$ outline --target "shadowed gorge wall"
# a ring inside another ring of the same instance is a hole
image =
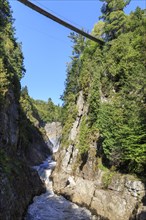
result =
[[[13,20],[8,2],[5,0],[0,0],[0,219],[7,220],[12,219],[17,220],[22,218],[26,208],[34,196],[44,192],[44,187],[37,174],[30,166],[40,162],[47,157],[50,151],[39,130],[29,120],[21,107],[19,102],[20,94],[20,80],[24,74],[23,57],[21,50],[21,45],[17,43],[14,35]]]

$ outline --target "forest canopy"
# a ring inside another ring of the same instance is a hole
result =
[[[88,114],[84,118],[81,124],[78,147],[81,153],[87,152],[89,148],[89,140],[92,133],[98,133],[97,143],[102,149],[102,153],[96,153],[105,160],[110,166],[114,166],[118,169],[123,169],[128,172],[133,172],[140,173],[144,172],[146,164],[146,51],[146,20],[145,11],[138,7],[128,15],[124,13],[124,9],[131,1],[121,0],[117,1],[113,0],[102,0],[103,4],[101,11],[100,21],[95,25],[92,34],[104,40],[106,44],[102,47],[96,43],[86,40],[81,36],[77,34],[70,34],[73,44],[72,59],[67,68],[67,75],[64,92],[61,99],[64,101],[63,122],[64,124],[62,141],[63,145],[67,145],[66,139],[74,121],[77,116],[76,103],[80,91],[83,91],[84,99],[88,105]]]

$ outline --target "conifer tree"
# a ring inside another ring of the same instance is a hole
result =
[[[76,118],[75,109],[76,101],[80,90],[82,90],[84,96],[84,100],[88,107],[88,113],[82,117],[78,138],[77,145],[81,154],[87,152],[91,143],[96,140],[102,154],[97,151],[97,154],[107,159],[106,163],[111,166],[114,165],[116,169],[123,169],[128,172],[144,173],[146,165],[146,76],[146,65],[145,61],[146,56],[145,49],[146,43],[145,39],[146,23],[146,19],[144,15],[144,10],[138,8],[129,15],[124,14],[124,9],[130,2],[130,0],[102,0],[103,4],[101,17],[103,21],[96,25],[93,31],[93,35],[103,38],[107,41],[101,49],[97,44],[87,40],[83,51],[82,44],[78,45],[79,41],[77,40],[75,35],[72,35],[74,41],[72,61],[67,71],[66,87],[63,95],[64,107],[63,116],[64,114],[63,140],[67,140],[73,123]]]
[[[123,10],[130,2],[130,0],[99,0],[103,2],[105,2],[104,3],[101,10],[102,14],[101,18],[103,19],[105,23],[105,28],[104,26],[105,32],[105,39],[108,41],[117,38],[120,34],[124,32],[126,23],[126,16]]]
[[[12,13],[10,7],[10,6],[7,0],[0,0],[0,56],[3,67],[6,71],[5,72],[5,76],[10,83],[9,84],[11,88],[15,91],[15,95],[17,96],[17,100],[19,98],[20,88],[20,80],[23,76],[25,72],[25,70],[23,64],[23,57],[21,49],[21,44],[17,43],[15,36],[15,30],[13,27],[13,22]]]

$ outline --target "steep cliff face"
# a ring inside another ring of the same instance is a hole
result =
[[[15,30],[13,27],[13,20],[9,2],[6,0],[0,0],[0,219],[5,220],[18,220],[22,218],[26,208],[34,196],[44,192],[44,187],[37,174],[31,167],[31,166],[42,162],[50,154],[50,150],[37,126],[33,126],[37,120],[31,121],[26,113],[25,109],[31,110],[27,102],[22,106],[20,98],[20,81],[25,72],[23,61],[23,55],[21,49],[21,45],[16,41]]]
[[[30,131],[29,137],[31,137],[27,146],[22,140],[21,127],[26,125],[19,125],[22,123],[20,115],[20,106],[14,95],[14,91],[10,89],[5,97],[5,103],[2,104],[0,110],[0,219],[7,220],[21,220],[26,208],[31,201],[34,196],[41,193],[45,190],[43,185],[39,178],[37,173],[29,166],[38,163],[47,157],[50,152],[47,145],[45,144],[43,139],[35,128]],[[44,148],[45,150],[43,154]]]
[[[100,217],[98,219],[120,220],[139,219],[139,220],[146,219],[146,207],[144,202],[145,194],[146,193],[144,184],[139,180],[130,175],[126,175],[111,171],[103,167],[100,161],[97,157],[97,143],[93,141],[90,145],[90,147],[87,153],[81,155],[76,147],[78,143],[78,136],[80,128],[83,118],[87,115],[88,107],[84,101],[82,92],[80,92],[77,102],[78,113],[75,121],[70,132],[69,141],[74,143],[65,148],[61,148],[55,157],[57,164],[52,176],[53,178],[54,189],[56,193],[64,195],[65,197],[74,202],[81,205],[86,206],[95,214]]]
[[[54,122],[50,123],[47,123],[45,126],[45,128],[46,134],[50,143],[51,145],[52,143],[52,151],[55,152],[58,150],[60,143],[61,135],[62,131],[62,127],[60,122]]]
[[[65,84],[65,90],[62,97],[64,103],[63,110],[63,130],[60,150],[56,155],[57,165],[52,175],[54,184],[55,191],[65,196],[78,204],[87,206],[101,219],[117,220],[140,219],[146,219],[145,187],[146,149],[146,93],[144,88],[146,88],[144,55],[143,50],[145,42],[143,37],[145,32],[145,21],[144,10],[138,8],[128,16],[124,12],[124,8],[129,2],[122,0],[118,1],[110,0],[104,0],[101,10],[103,20],[97,23],[94,28],[92,34],[104,40],[105,44],[102,46],[93,42],[86,40],[81,36],[73,33],[70,36],[73,43],[72,59],[67,69],[67,76]],[[128,175],[128,173],[136,176]],[[140,179],[136,175],[141,176]]]

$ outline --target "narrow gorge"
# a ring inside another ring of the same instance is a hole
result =
[[[21,88],[21,80],[26,73],[22,51],[22,45],[17,41],[10,3],[6,0],[0,0],[0,220],[146,220],[146,52],[146,21],[145,10],[137,7],[127,15],[125,11],[133,2],[129,0],[102,0],[101,15],[99,20],[94,26],[91,34],[105,44],[94,42],[79,34],[72,32],[69,37],[72,43],[72,54],[66,70],[65,88],[61,96],[62,106],[54,104],[50,97],[47,101],[36,100],[29,95],[27,86]]]
[[[43,163],[38,166],[34,166],[33,168],[37,171],[39,175],[41,180],[44,182],[46,190],[47,191],[43,194],[34,198],[32,203],[29,207],[26,215],[25,220],[37,220],[41,219],[45,220],[49,219],[68,220],[66,219],[75,220],[73,219],[80,220],[85,220],[83,219],[91,220],[89,219],[96,220],[96,216],[92,216],[92,214],[87,209],[83,208],[82,208],[71,202],[67,200],[62,196],[57,196],[59,195],[54,194],[53,190],[52,183],[50,176],[52,172],[52,171],[55,167],[56,163],[53,159],[53,156],[49,156]],[[55,153],[58,151],[60,135],[60,128],[59,123],[54,122],[46,125],[47,133],[50,139],[53,143],[52,148],[53,153]]]

